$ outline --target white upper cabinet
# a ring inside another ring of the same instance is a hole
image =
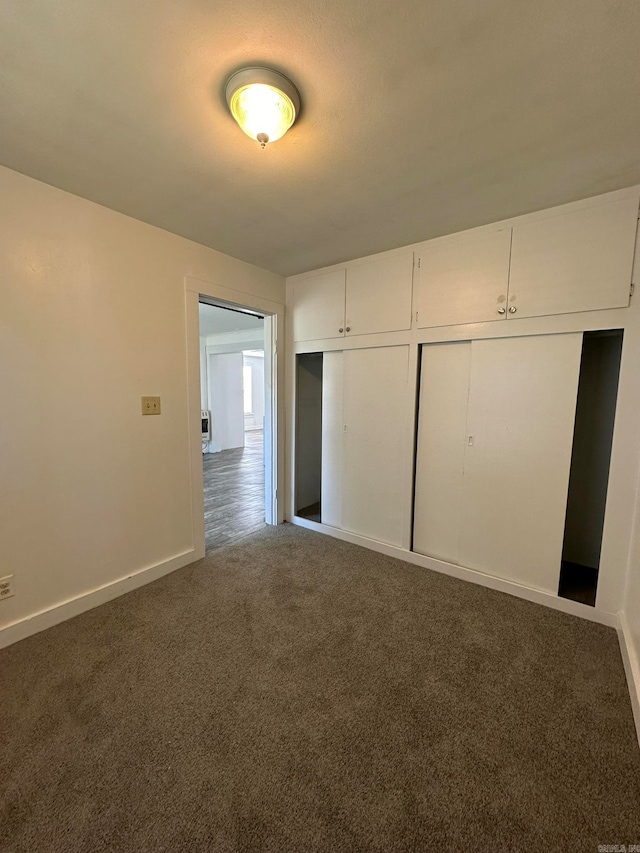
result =
[[[514,226],[509,291],[509,317],[525,317],[623,307],[629,305],[629,299],[638,212],[638,195],[565,213],[558,213],[547,218]]]
[[[346,284],[346,308],[345,327],[347,335],[355,335],[411,329],[413,265],[413,252],[407,252],[361,264],[347,269]]]
[[[412,329],[412,310],[417,314],[416,328],[436,327],[628,307],[637,228],[639,193],[626,190],[578,205],[571,205],[515,220],[513,226],[496,226],[496,230],[477,229],[423,243],[414,280],[413,251],[394,253],[300,280],[293,284],[293,319],[294,341],[307,341]]]
[[[463,234],[456,238],[433,241],[427,244],[421,255],[415,290],[414,308],[418,315],[418,328],[471,323],[502,319],[506,317],[511,237],[511,228],[490,232]]]
[[[324,273],[295,282],[293,288],[293,334],[296,342],[411,329],[413,266],[413,252],[405,252],[363,263],[348,269]]]
[[[304,341],[340,337],[344,336],[345,290],[345,269],[321,274],[295,282],[293,288],[293,335],[295,341]]]

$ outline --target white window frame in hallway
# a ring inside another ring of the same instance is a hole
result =
[[[265,320],[264,354],[265,358],[265,422],[264,441],[265,463],[265,520],[267,524],[281,524],[284,520],[284,501],[279,484],[284,482],[284,396],[280,391],[284,386],[284,360],[281,350],[284,326],[284,305],[219,285],[190,277],[185,277],[185,306],[188,383],[188,419],[191,474],[191,498],[193,541],[197,560],[205,555],[205,537],[201,430],[200,356],[199,343],[199,302],[221,307],[261,314]]]

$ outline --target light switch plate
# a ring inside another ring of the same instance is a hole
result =
[[[141,399],[141,407],[143,415],[159,415],[161,412],[161,400],[160,396],[143,396]]]

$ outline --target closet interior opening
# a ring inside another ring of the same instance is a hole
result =
[[[296,432],[295,455],[295,515],[319,523],[321,518],[322,447],[323,353],[307,353],[297,355],[296,364]]]
[[[577,400],[559,588],[558,595],[584,604],[595,606],[616,405],[623,336],[623,330],[585,332],[583,341]]]

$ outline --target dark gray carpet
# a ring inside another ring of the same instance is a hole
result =
[[[0,837],[2,853],[148,851],[596,851],[598,844],[640,843],[640,756],[615,631],[434,573],[286,524],[214,552],[205,560],[66,623],[0,652],[2,736]]]

